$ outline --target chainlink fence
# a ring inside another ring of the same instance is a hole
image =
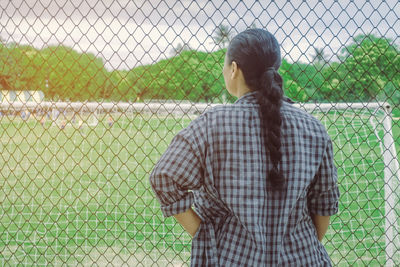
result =
[[[399,169],[397,152],[399,148],[400,58],[399,52],[400,6],[398,1],[226,1],[61,1],[0,1],[0,152],[0,266],[41,265],[187,266],[190,260],[191,238],[173,218],[163,218],[148,180],[151,170],[176,133],[207,108],[236,101],[226,92],[222,71],[226,47],[235,34],[251,27],[263,28],[273,33],[281,44],[283,60],[280,72],[284,80],[285,94],[323,122],[333,141],[341,195],[339,213],[331,218],[331,225],[323,242],[335,266],[400,266],[400,246]]]

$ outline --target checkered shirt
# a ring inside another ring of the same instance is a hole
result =
[[[277,192],[272,189],[267,174],[272,164],[263,144],[256,92],[250,92],[241,97],[233,105],[221,105],[208,110],[194,120],[174,137],[171,143],[154,168],[150,176],[151,185],[161,205],[161,209],[165,217],[184,212],[193,205],[202,222],[192,241],[191,266],[331,266],[330,258],[322,244],[318,241],[316,230],[310,215],[315,214],[326,216],[338,213],[339,192],[337,182],[337,169],[334,163],[332,142],[326,130],[319,120],[302,110],[292,105],[290,99],[285,97],[281,110],[283,118],[281,141],[282,160],[280,166],[287,183],[286,190]]]

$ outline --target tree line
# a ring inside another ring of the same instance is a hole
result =
[[[220,46],[219,50],[211,53],[193,50],[187,43],[179,44],[171,51],[172,57],[160,61],[154,64],[141,66],[128,70],[107,70],[102,59],[90,53],[79,53],[71,48],[63,46],[50,46],[43,49],[38,49],[25,45],[0,43],[0,88],[8,90],[43,90],[46,100],[79,101],[144,101],[152,99],[161,99],[190,100],[196,102],[218,102],[224,100],[232,103],[235,99],[226,92],[222,71],[227,45],[231,37],[229,29],[223,25],[217,28],[214,38],[215,43]],[[392,40],[370,34],[355,36],[351,43],[337,53],[339,60],[331,62],[322,48],[315,48],[312,63],[290,62],[284,59],[279,71],[283,78],[285,95],[298,102],[340,102],[387,101],[395,105],[400,105],[400,49]]]

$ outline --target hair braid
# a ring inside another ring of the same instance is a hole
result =
[[[281,146],[281,130],[282,118],[280,113],[280,109],[282,105],[283,92],[282,89],[282,78],[272,66],[263,73],[260,80],[259,99],[262,128],[264,132],[265,139],[264,143],[266,150],[270,152],[270,159],[272,163],[272,168],[269,172],[268,175],[273,187],[279,189],[283,187],[285,183],[284,178],[278,165],[282,159]]]
[[[281,64],[281,57],[279,45],[276,39],[270,32],[260,29],[249,29],[233,37],[227,51],[228,63],[231,64],[234,60],[243,72],[246,83],[251,91],[258,91],[258,97],[259,109],[261,120],[262,135],[264,138],[264,145],[272,163],[272,168],[268,171],[267,178],[274,189],[283,189],[286,184],[286,182],[279,165],[282,159],[281,144],[281,134],[282,116],[280,112],[283,99],[282,78],[277,71]]]

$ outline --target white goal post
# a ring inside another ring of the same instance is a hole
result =
[[[35,110],[44,109],[48,110],[59,109],[71,109],[77,111],[85,110],[93,112],[97,110],[109,111],[116,110],[124,111],[147,112],[155,114],[159,113],[176,114],[180,113],[191,114],[198,114],[204,112],[206,109],[223,104],[195,103],[184,101],[154,102],[156,101],[139,103],[127,102],[50,102],[44,101],[42,102],[0,102],[0,110],[12,110],[16,111],[27,110]],[[318,111],[342,110],[351,109],[355,110],[358,109],[382,109],[391,115],[391,107],[389,103],[385,102],[361,102],[357,103],[294,103],[293,105],[309,112]]]

